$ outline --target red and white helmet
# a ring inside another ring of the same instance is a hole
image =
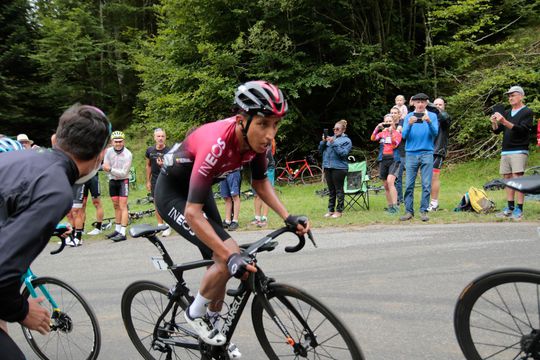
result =
[[[235,94],[234,104],[241,110],[251,115],[270,116],[276,116],[281,117],[285,116],[288,110],[287,102],[282,92],[277,86],[265,81],[249,81],[239,86]]]

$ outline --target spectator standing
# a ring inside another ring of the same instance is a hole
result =
[[[410,98],[414,105],[415,109],[405,117],[402,136],[406,139],[406,174],[405,213],[399,220],[404,221],[411,220],[414,216],[414,189],[416,179],[419,169],[421,173],[422,187],[422,194],[420,206],[421,220],[428,221],[427,210],[429,205],[432,180],[434,141],[438,133],[438,122],[437,115],[426,110],[429,97],[423,93],[419,93]]]
[[[493,132],[497,134],[503,132],[503,138],[500,165],[500,173],[506,179],[515,178],[523,176],[527,164],[528,158],[529,139],[533,124],[533,112],[523,103],[525,93],[522,87],[518,86],[513,86],[505,93],[512,108],[507,110],[502,114],[496,111],[490,118]],[[524,194],[506,187],[507,205],[498,216],[510,217],[515,220],[520,220],[523,215]],[[517,208],[515,205],[515,199],[517,196]]]
[[[440,172],[447,153],[450,126],[451,124],[451,117],[445,110],[446,104],[445,100],[441,98],[436,98],[433,103],[439,112],[438,114],[439,131],[435,140],[434,149],[433,174],[432,177],[431,200],[428,210],[429,212],[438,210],[439,206],[439,201],[438,203],[440,188]]]
[[[39,148],[39,146],[35,145],[33,140],[30,140],[28,136],[25,134],[19,134],[17,137],[17,141],[23,145],[24,149],[28,149]]]
[[[395,99],[395,106],[397,107],[400,112],[400,119],[404,119],[407,115],[409,112],[407,105],[405,105],[405,97],[402,95],[397,95]]]
[[[166,132],[160,128],[156,128],[154,131],[154,137],[155,145],[147,148],[145,155],[146,159],[146,187],[148,192],[150,192],[152,198],[154,198],[155,189],[155,185],[161,169],[163,165],[163,156],[170,150],[166,143]],[[162,218],[156,208],[155,214],[159,226],[164,223]],[[165,237],[171,235],[171,229],[170,227],[166,230],[161,234]]]
[[[403,136],[397,148],[401,165],[398,172],[396,176],[395,185],[397,193],[397,204],[399,205],[404,202],[403,195],[403,183],[402,181],[406,158],[405,146],[406,142]],[[390,114],[391,114],[396,125],[396,129],[401,135],[403,130],[403,118],[401,118],[401,112],[398,106],[393,106],[390,110]]]
[[[101,189],[99,181],[99,171],[94,177],[84,184],[82,213],[83,219],[83,229],[86,218],[86,208],[89,192],[92,198],[92,203],[96,210],[96,220],[94,229],[87,233],[87,235],[95,236],[101,233],[101,228],[104,216],[104,212],[101,201]]]
[[[103,171],[107,172],[109,177],[109,191],[115,211],[115,231],[107,236],[107,238],[117,242],[126,240],[126,230],[128,223],[128,210],[127,203],[129,192],[129,174],[132,162],[132,154],[125,146],[124,140],[125,136],[123,132],[119,131],[115,131],[111,134],[112,146],[108,148],[105,154],[103,165]]]
[[[239,225],[238,221],[240,208],[241,170],[239,169],[228,174],[225,179],[220,182],[220,193],[225,202],[225,217],[223,221],[223,227],[232,231],[238,229]]]
[[[39,304],[44,298],[25,297],[20,293],[21,278],[31,264],[47,245],[58,223],[70,210],[72,203],[72,186],[76,183],[83,183],[93,177],[98,170],[110,135],[110,123],[102,111],[92,106],[74,105],[64,112],[60,118],[56,134],[52,137],[53,149],[45,151],[14,151],[0,155],[0,192],[5,197],[0,207],[0,321],[17,322],[31,330],[37,331],[44,335],[50,331],[50,313]],[[5,325],[0,325],[0,347],[2,359],[18,360],[26,357],[6,332]]]
[[[254,210],[255,214],[254,218],[251,223],[251,224],[259,227],[263,227],[267,226],[268,220],[269,206],[264,202],[260,198],[254,189],[252,189],[254,193]],[[271,145],[269,145],[266,152],[267,168],[267,179],[274,188],[275,174],[275,164],[274,155],[276,150],[275,141],[273,138]]]
[[[323,133],[322,140],[319,145],[319,151],[322,152],[324,173],[329,191],[328,211],[323,217],[337,218],[341,217],[344,209],[344,181],[348,171],[348,156],[352,148],[352,143],[346,132],[347,120],[339,120],[333,128],[334,136],[328,136]]]

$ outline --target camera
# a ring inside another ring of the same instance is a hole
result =
[[[391,126],[391,124],[389,123],[384,123],[381,125],[385,128],[387,128]]]
[[[422,123],[423,121],[422,119],[424,115],[424,113],[420,113],[414,112],[413,115],[414,116],[417,118],[416,123]]]
[[[323,129],[323,134],[325,138],[329,136],[328,131],[328,129]]]

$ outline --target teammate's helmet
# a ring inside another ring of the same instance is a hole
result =
[[[272,116],[282,117],[286,115],[288,108],[287,102],[282,92],[277,86],[265,81],[250,81],[239,86],[235,94],[235,98],[234,103],[239,109],[251,115]]]
[[[121,131],[113,131],[111,135],[111,139],[124,139],[125,137],[124,133]]]
[[[0,138],[0,153],[5,152],[15,151],[19,150],[23,150],[23,147],[21,143],[8,137],[2,137],[4,138]]]

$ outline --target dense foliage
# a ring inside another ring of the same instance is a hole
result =
[[[76,101],[91,103],[104,108],[117,127],[126,128],[135,136],[142,137],[153,127],[165,127],[174,139],[181,139],[190,127],[230,115],[233,92],[236,84],[249,79],[266,79],[280,85],[290,100],[291,113],[285,120],[279,135],[280,154],[296,151],[295,157],[315,148],[323,128],[329,128],[342,117],[350,122],[348,132],[357,147],[369,150],[375,147],[367,141],[372,128],[390,108],[397,93],[408,97],[419,91],[448,98],[450,112],[454,117],[452,144],[455,156],[486,156],[496,149],[499,138],[491,136],[484,111],[495,103],[506,102],[502,94],[510,85],[521,84],[527,92],[527,101],[536,112],[540,111],[539,88],[540,0],[346,0],[332,1],[310,0],[256,0],[249,2],[237,0],[6,0],[0,7],[0,34],[2,50],[0,57],[0,98],[5,105],[0,112],[0,132],[12,134],[25,128],[34,137],[41,135],[28,130],[29,124],[52,127],[61,109]]]

